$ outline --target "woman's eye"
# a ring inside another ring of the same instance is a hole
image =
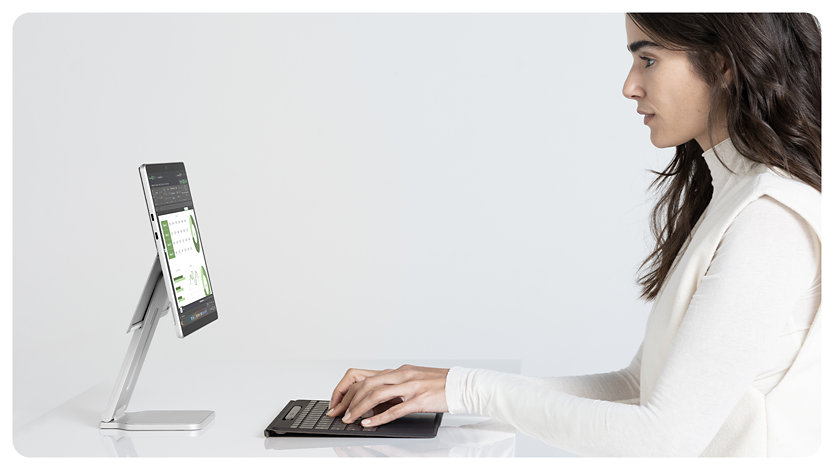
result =
[[[645,68],[649,68],[650,67],[654,64],[655,60],[655,59],[640,56],[642,57],[639,58],[647,62],[646,63]]]

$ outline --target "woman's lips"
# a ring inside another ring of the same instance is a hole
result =
[[[652,119],[654,116],[654,114],[646,114],[644,117],[644,125],[648,125],[648,124]]]

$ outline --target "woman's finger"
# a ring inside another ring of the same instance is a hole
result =
[[[380,404],[396,398],[401,398],[406,402],[411,394],[411,390],[415,387],[415,383],[406,383],[381,385],[369,391],[363,392],[362,388],[367,390],[367,383],[363,383],[357,394],[352,400],[343,419],[344,423],[351,423],[364,414]]]
[[[404,401],[402,397],[396,397],[384,402],[379,404],[373,408],[371,413],[372,415],[381,414],[386,411],[392,407],[401,403]]]
[[[362,369],[354,369],[352,368],[347,370],[345,374],[333,391],[330,402],[330,409],[332,409],[340,404],[343,398],[349,389],[351,385],[359,381],[363,380],[367,377],[379,373],[377,371]]]
[[[355,395],[359,389],[362,385],[362,380],[351,385],[348,390],[343,396],[340,402],[334,407],[331,406],[330,410],[326,414],[329,416],[334,417],[342,415],[348,408],[354,400]]]
[[[419,411],[419,407],[414,400],[407,400],[390,408],[382,413],[362,420],[360,424],[365,427],[376,427],[388,423],[406,415]]]

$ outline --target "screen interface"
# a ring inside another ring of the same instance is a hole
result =
[[[203,248],[196,214],[194,208],[184,164],[180,163],[164,164],[146,165],[149,188],[157,217],[157,231],[165,249],[165,256],[171,277],[170,281],[176,303],[176,309],[184,336],[192,332],[217,318],[217,313]]]

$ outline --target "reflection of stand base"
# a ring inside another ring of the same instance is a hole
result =
[[[154,410],[150,411],[128,412],[113,421],[100,423],[101,429],[119,429],[133,431],[165,430],[170,431],[190,431],[202,429],[213,421],[215,415],[213,411],[201,410],[173,411],[160,411]]]

